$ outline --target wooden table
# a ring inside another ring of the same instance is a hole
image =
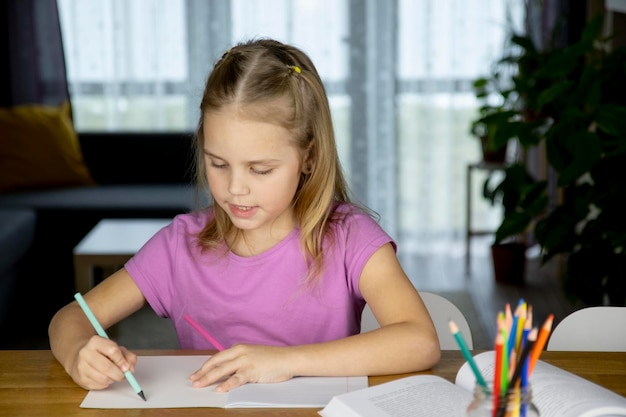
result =
[[[99,222],[81,241],[74,249],[75,283],[76,291],[86,294],[94,285],[93,269],[97,267],[114,268],[120,267],[129,259],[157,232],[172,221],[171,219],[104,219]]]
[[[0,416],[57,416],[61,417],[86,416],[270,416],[310,417],[318,416],[319,409],[228,409],[212,408],[111,410],[81,409],[80,405],[87,392],[76,385],[66,373],[48,350],[12,351],[0,351]],[[547,351],[542,354],[542,360],[581,376],[620,394],[626,397],[626,352],[563,352]],[[443,351],[440,363],[433,370],[422,373],[438,375],[453,381],[464,360],[460,351]],[[141,350],[135,352],[139,355],[160,355],[207,354],[212,352],[173,350]],[[371,386],[409,375],[374,376],[368,379]]]

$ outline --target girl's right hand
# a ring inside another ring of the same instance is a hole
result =
[[[125,378],[123,373],[129,370],[133,373],[137,360],[137,356],[124,347],[109,339],[95,335],[79,350],[75,357],[73,362],[67,372],[77,384],[86,389],[91,390],[103,389],[117,381],[121,381]]]

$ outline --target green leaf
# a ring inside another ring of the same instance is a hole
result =
[[[535,227],[535,236],[537,240],[548,253],[552,256],[564,251],[569,251],[574,248],[571,246],[575,240],[574,233],[577,220],[565,207],[561,206],[556,208],[549,214],[537,223]]]
[[[474,79],[473,86],[475,88],[479,88],[483,87],[487,85],[489,81],[488,82],[487,78],[479,78],[475,80]]]
[[[584,57],[589,51],[589,47],[582,44],[574,44],[574,45],[561,49],[554,50],[549,53],[547,61],[537,69],[534,75],[539,79],[546,79],[552,82],[568,78],[570,74],[578,72],[584,62]]]
[[[581,176],[592,169],[593,165],[600,160],[602,153],[601,141],[599,136],[591,132],[583,131],[572,135],[568,144],[568,147],[571,151],[572,158],[569,164],[559,173],[558,184],[562,186],[573,183]]]
[[[596,121],[598,128],[610,135],[622,138],[622,140],[626,140],[626,106],[608,104],[599,107],[597,112]]]
[[[573,86],[574,82],[565,80],[548,88],[540,93],[537,99],[537,104],[539,109],[540,109],[547,105],[552,103],[555,99],[559,98]]]
[[[523,210],[534,216],[538,215],[545,210],[549,202],[548,197],[545,192],[547,187],[547,181],[538,181],[525,187],[523,198],[520,205]]]
[[[536,49],[533,42],[531,38],[527,36],[513,35],[511,37],[511,41],[512,43],[517,45],[524,49],[527,53],[531,53],[534,54],[536,53]]]
[[[592,17],[583,29],[581,36],[581,42],[591,44],[597,39],[601,32],[603,23],[603,18],[602,14],[598,13]]]
[[[503,221],[497,230],[495,236],[495,242],[499,243],[506,239],[520,234],[524,232],[530,223],[531,218],[528,214],[524,213],[514,213],[505,217]]]

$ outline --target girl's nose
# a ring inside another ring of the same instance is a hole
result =
[[[236,195],[244,195],[249,192],[249,188],[245,180],[245,173],[231,172],[229,180],[228,189],[231,194]]]

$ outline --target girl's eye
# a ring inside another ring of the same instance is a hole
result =
[[[270,174],[273,170],[274,169],[261,170],[251,169],[253,173],[260,175],[266,175]]]
[[[221,169],[226,168],[226,164],[225,163],[221,164],[215,162],[211,162],[211,166],[215,168]]]

